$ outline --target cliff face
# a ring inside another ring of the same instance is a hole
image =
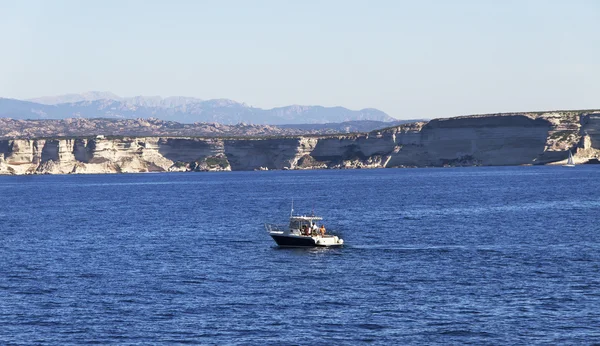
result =
[[[502,116],[485,116],[432,120],[421,129],[418,136],[412,136],[412,141],[403,141],[406,143],[390,161],[391,165],[433,166],[454,165],[515,165],[533,163],[539,154],[544,152],[544,146],[552,124],[542,119],[533,119],[523,115],[506,115]]]
[[[340,168],[416,167],[432,166],[486,165],[559,164],[564,162],[570,149],[575,155],[576,164],[600,158],[600,112],[554,112],[487,115],[450,118],[403,125],[365,134],[323,136],[243,139],[148,137],[46,139],[13,139],[0,141],[0,174],[43,174],[196,171]]]

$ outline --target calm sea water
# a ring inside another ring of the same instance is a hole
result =
[[[109,344],[443,344],[600,344],[600,166],[579,166],[573,169],[558,167],[538,167],[258,172],[0,177],[0,344],[28,345]],[[336,230],[348,244],[340,249],[278,249],[263,228],[263,222],[286,223],[293,197],[296,211],[323,215],[327,230]]]

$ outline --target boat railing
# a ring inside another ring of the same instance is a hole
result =
[[[286,230],[285,226],[273,224],[269,224],[265,223],[265,228],[267,231],[268,232],[283,232]]]

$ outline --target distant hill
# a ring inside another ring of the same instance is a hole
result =
[[[365,120],[349,121],[338,123],[316,124],[287,124],[279,125],[276,127],[283,129],[292,129],[307,133],[316,133],[320,134],[337,133],[355,133],[368,132],[394,126],[411,123],[427,121],[427,119],[412,119],[408,120],[396,120],[391,122],[387,122],[370,120]]]
[[[56,105],[64,103],[74,103],[84,101],[93,101],[105,99],[108,100],[122,100],[123,98],[110,92],[89,91],[91,92],[87,92],[79,94],[69,94],[54,96],[48,96],[30,99],[26,100],[27,101],[48,105]]]
[[[353,121],[341,123],[317,124],[278,125],[253,125],[243,124],[227,125],[215,123],[203,123],[185,124],[153,118],[145,119],[117,119],[95,118],[91,119],[81,118],[59,119],[20,120],[0,118],[0,139],[29,138],[47,138],[73,136],[74,137],[103,135],[108,136],[199,136],[203,137],[228,136],[236,137],[318,135],[370,132],[393,124],[399,125],[410,121],[385,122],[371,121]]]
[[[123,98],[108,92],[89,92],[81,94],[72,94],[23,100],[0,98],[0,117],[19,119],[55,119],[78,118],[104,118],[123,119],[152,118],[183,123],[208,122],[206,123],[235,124],[242,123],[275,125],[340,123],[350,121],[370,121],[389,122],[398,120],[379,110],[370,108],[359,110],[351,110],[341,107],[305,106],[295,105],[270,109],[263,109],[254,107],[228,99],[203,100],[190,97],[171,97],[163,98],[158,96],[146,97],[142,96],[127,98]]]

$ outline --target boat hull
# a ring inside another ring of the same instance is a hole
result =
[[[317,246],[313,238],[309,237],[288,236],[271,234],[271,236],[278,245],[284,247],[312,247]]]

